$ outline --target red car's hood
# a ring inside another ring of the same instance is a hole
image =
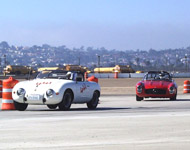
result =
[[[173,82],[167,81],[143,81],[144,85],[144,86],[146,89],[157,88],[168,88],[168,85],[172,83]]]

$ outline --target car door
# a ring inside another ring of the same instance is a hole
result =
[[[73,76],[73,81],[75,81],[75,102],[80,102],[78,103],[87,102],[89,98],[89,90],[90,86],[89,86],[90,84],[86,81],[84,81],[84,78],[82,74],[78,73],[74,73]]]
[[[89,100],[89,96],[90,84],[88,82],[84,81],[76,81],[76,97],[77,95],[76,100],[78,102],[85,102]]]

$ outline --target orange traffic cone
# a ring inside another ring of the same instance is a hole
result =
[[[10,79],[3,80],[3,87],[2,102],[2,108],[0,109],[5,110],[15,110],[15,108],[12,97],[12,91],[13,87],[20,81],[14,79],[11,77],[8,78]]]
[[[182,93],[190,93],[190,81],[189,80],[185,80],[184,83],[184,92]]]

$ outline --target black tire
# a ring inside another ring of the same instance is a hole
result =
[[[58,105],[48,105],[46,106],[50,109],[56,109]]]
[[[170,100],[176,100],[177,95],[177,93],[174,97],[170,98]]]
[[[16,110],[22,111],[26,110],[26,109],[28,105],[28,104],[23,103],[19,103],[15,101],[14,100],[14,105]]]
[[[66,91],[63,97],[63,98],[62,102],[58,105],[60,110],[64,110],[65,111],[70,109],[73,99],[73,96],[71,91]]]
[[[99,95],[97,91],[95,91],[92,98],[90,102],[87,103],[88,110],[89,109],[93,109],[91,110],[96,109],[97,106],[99,102]]]
[[[136,95],[136,101],[142,101],[143,99],[143,97],[138,97],[140,96]]]

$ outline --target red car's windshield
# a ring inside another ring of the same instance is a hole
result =
[[[172,79],[169,73],[165,72],[154,72],[150,73],[147,73],[144,78],[143,80],[168,80],[168,81],[172,80]]]

